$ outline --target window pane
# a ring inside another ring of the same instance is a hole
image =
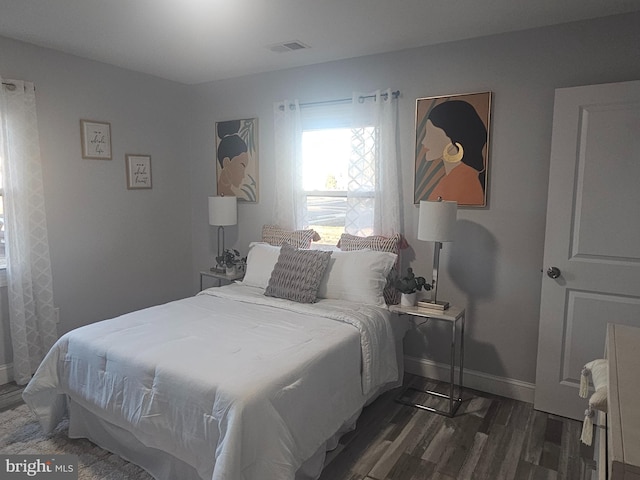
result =
[[[322,239],[317,243],[328,245],[336,245],[342,233],[344,232],[347,203],[346,197],[331,197],[307,196],[307,206],[309,227],[317,231]]]
[[[334,129],[312,130],[303,131],[302,140],[303,172],[303,190],[308,191],[346,191],[348,179],[347,173],[351,148],[351,130],[346,128]]]

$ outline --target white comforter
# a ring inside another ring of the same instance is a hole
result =
[[[104,420],[129,431],[146,446],[159,449],[193,466],[201,479],[228,480],[254,479],[273,480],[293,479],[297,468],[347,421],[355,415],[377,388],[398,378],[395,350],[387,309],[330,300],[308,305],[265,297],[260,290],[240,285],[209,289],[196,296],[83,327],[64,335],[48,354],[22,395],[47,431],[59,423],[65,409],[65,395]]]

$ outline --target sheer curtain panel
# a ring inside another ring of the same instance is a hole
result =
[[[306,193],[303,189],[303,168],[302,139],[303,131],[346,128],[351,130],[351,141],[347,177],[345,232],[355,235],[367,236],[372,234],[390,236],[400,232],[400,206],[402,201],[399,180],[397,130],[398,107],[392,91],[388,89],[367,94],[354,93],[352,98],[299,105],[298,101],[285,101],[274,104],[276,191],[274,217],[280,226],[293,229],[307,228],[307,214]]]
[[[390,88],[369,93],[354,93],[352,100],[352,149],[349,167],[349,178],[347,198],[346,232],[355,235],[379,235],[390,236],[400,232],[400,206],[402,201],[399,180],[399,160],[397,134],[398,105]],[[369,231],[373,224],[373,232]]]
[[[13,373],[16,384],[26,384],[44,356],[56,340],[57,336],[45,210],[42,173],[35,101],[35,89],[32,83],[4,79],[0,92],[0,153],[3,175],[8,294],[11,338],[13,351]]]
[[[275,200],[273,217],[277,225],[293,230],[307,226],[306,209],[306,197],[303,191],[302,136],[302,126],[299,101],[295,100],[291,101],[286,100],[274,104],[275,158]]]

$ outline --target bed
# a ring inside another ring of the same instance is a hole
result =
[[[335,447],[340,435],[352,428],[363,407],[383,391],[399,385],[402,377],[402,339],[407,325],[392,316],[381,299],[387,275],[396,258],[379,252],[334,252],[316,288],[317,300],[303,303],[276,295],[267,295],[285,249],[258,244],[251,247],[244,282],[206,290],[198,295],[82,327],[61,337],[43,361],[22,395],[46,431],[52,430],[67,413],[70,419],[69,437],[83,437],[141,466],[157,479],[270,480],[318,478],[327,450]],[[353,274],[363,275],[353,284]]]

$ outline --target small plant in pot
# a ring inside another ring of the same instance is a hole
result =
[[[225,270],[228,275],[236,274],[236,265],[242,261],[239,250],[233,249],[225,249],[222,255],[216,257],[216,261],[219,266],[226,269]]]
[[[408,268],[405,276],[395,278],[392,286],[401,292],[401,305],[410,306],[415,306],[417,302],[417,291],[421,291],[423,289],[427,291],[431,289],[431,285],[427,283],[424,277],[416,276],[411,268]]]

